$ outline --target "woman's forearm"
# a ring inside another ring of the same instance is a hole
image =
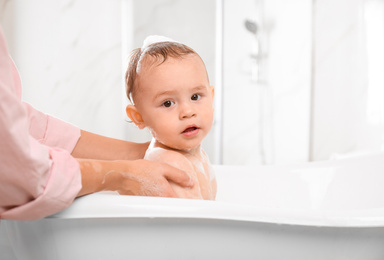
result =
[[[82,187],[79,193],[78,192],[78,197],[81,196],[105,190],[103,183],[105,176],[105,171],[106,166],[104,161],[91,160],[85,159],[78,159],[80,167],[82,183]]]
[[[92,159],[105,160],[131,160],[142,159],[148,146],[148,143],[137,143],[120,140],[102,136],[85,131],[81,129],[81,136],[73,151],[72,152],[72,156],[76,158]]]
[[[89,194],[102,191],[117,191],[121,189],[120,185],[122,181],[122,175],[126,170],[121,166],[125,164],[129,165],[131,161],[128,161],[121,163],[118,161],[92,160],[94,159],[78,159],[80,166],[81,173],[82,179],[82,187],[77,197]]]
[[[193,182],[189,176],[184,172],[172,167],[167,164],[151,162],[144,160],[129,160],[114,161],[86,159],[77,159],[80,165],[82,180],[82,188],[77,196],[81,196],[101,191],[117,191],[121,194],[144,196],[151,196],[174,197],[177,196],[168,182],[171,181],[185,187],[193,187]]]

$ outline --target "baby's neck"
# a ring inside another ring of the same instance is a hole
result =
[[[159,147],[164,149],[176,151],[186,156],[190,156],[199,157],[201,156],[201,146],[200,144],[197,146],[190,149],[179,149],[171,147],[159,142],[159,141],[154,138],[153,138],[149,147],[150,148],[152,148]]]

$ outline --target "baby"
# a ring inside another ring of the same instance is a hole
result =
[[[211,129],[213,121],[213,105],[214,87],[210,86],[207,72],[204,63],[198,54],[192,49],[185,45],[160,36],[150,36],[145,40],[142,48],[135,49],[131,55],[125,78],[127,98],[133,103],[125,108],[129,118],[141,129],[147,128],[153,137],[144,159],[154,161],[165,162],[188,173],[194,181],[194,188],[184,188],[172,183],[173,188],[179,197],[185,198],[214,200],[216,195],[216,180],[208,158],[201,146],[201,142]]]

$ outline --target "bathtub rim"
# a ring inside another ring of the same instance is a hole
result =
[[[282,210],[271,208],[261,208],[219,201],[207,201],[172,198],[146,197],[136,196],[123,196],[114,194],[102,193],[91,194],[77,199],[72,206],[65,210],[46,218],[47,219],[95,219],[134,218],[148,218],[152,219],[161,218],[186,219],[201,219],[254,222],[283,225],[313,226],[320,227],[351,228],[355,228],[384,227],[384,208],[379,208],[375,209],[330,211],[294,209],[290,210]]]

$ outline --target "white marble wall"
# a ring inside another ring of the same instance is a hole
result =
[[[123,111],[121,99],[122,92],[121,45],[121,0],[108,1],[102,0],[64,0],[60,1],[40,0],[33,1],[21,0],[8,0],[2,6],[2,22],[11,53],[20,72],[23,85],[23,98],[37,108],[78,126],[82,129],[117,138],[126,138],[125,129],[129,126],[123,119]]]
[[[384,111],[383,107],[384,93],[384,80],[383,76],[384,58],[383,52],[384,40],[384,2],[380,0],[324,0],[315,2],[315,38],[314,77],[314,118],[312,160],[326,160],[336,154],[345,155],[382,150],[384,133]]]

